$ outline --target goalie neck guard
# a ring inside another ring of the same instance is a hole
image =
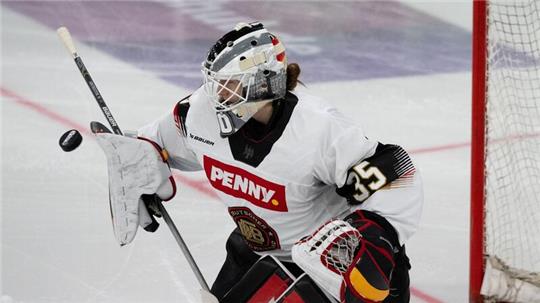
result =
[[[226,34],[213,45],[202,65],[202,70],[204,77],[204,90],[210,99],[216,112],[221,136],[226,137],[233,134],[245,124],[261,107],[273,100],[283,98],[286,93],[286,71],[287,65],[284,47],[276,37],[265,29],[262,23],[255,22],[253,23],[240,23],[230,32]]]

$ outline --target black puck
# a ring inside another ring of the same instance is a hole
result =
[[[76,129],[72,129],[63,134],[60,138],[59,143],[60,147],[66,152],[68,152],[72,151],[78,147],[81,143],[82,141],[82,137],[80,133]]]

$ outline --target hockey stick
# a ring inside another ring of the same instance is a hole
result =
[[[173,235],[180,247],[183,253],[192,269],[202,288],[206,291],[211,292],[202,274],[199,269],[188,248],[177,229],[174,223],[169,215],[167,211],[161,202],[157,203],[157,204],[165,222],[166,222],[170,229]]]
[[[77,52],[69,31],[66,27],[59,27],[57,32],[61,40],[74,60],[80,72],[92,93],[100,108],[115,134],[122,135],[123,134],[102,97],[90,75]],[[200,285],[204,291],[210,292],[209,288],[202,274],[183,239],[167,211],[160,201],[157,205],[164,219],[181,249]]]
[[[99,106],[105,117],[109,123],[114,133],[119,135],[123,135],[123,134],[115,120],[97,88],[93,80],[77,52],[70,34],[66,27],[61,27],[57,29],[57,33],[70,54],[74,60],[80,72],[92,93]]]

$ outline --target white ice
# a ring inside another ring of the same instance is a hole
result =
[[[108,206],[105,158],[90,135],[84,134],[83,144],[72,153],[61,152],[57,142],[61,134],[72,127],[65,122],[69,120],[86,127],[91,120],[103,120],[87,87],[54,31],[22,15],[2,6],[1,101],[2,166],[1,199],[1,302],[198,302],[198,284],[165,224],[153,235],[140,230],[132,245],[120,248],[113,237]],[[310,92],[334,101],[340,109],[361,121],[370,137],[399,144],[412,152],[412,158],[422,173],[425,185],[425,210],[420,229],[407,245],[412,264],[413,302],[466,302],[468,289],[469,190],[470,92],[470,72],[459,73],[307,85]],[[170,110],[173,102],[188,91],[78,42],[79,52],[120,125],[126,129],[134,129]],[[220,202],[188,185],[180,183],[178,196],[166,205],[209,283],[213,282],[224,258],[224,242],[234,225]],[[452,18],[456,13],[471,16],[471,5],[466,3],[445,3],[448,20],[470,30],[470,18]],[[182,177],[204,185],[202,175],[181,173]],[[457,144],[456,148],[418,152],[422,149]],[[433,9],[440,16],[441,9]]]

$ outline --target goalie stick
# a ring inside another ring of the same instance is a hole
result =
[[[66,27],[61,27],[57,29],[57,33],[70,54],[74,60],[80,72],[88,86],[100,108],[115,134],[120,135],[124,135],[116,122],[98,89],[83,62],[81,58],[78,54],[70,34]],[[208,294],[202,293],[203,299],[208,302],[217,301],[211,298],[210,290],[202,274],[174,223],[162,203],[158,202],[157,204],[164,220],[167,224],[190,266],[198,281],[203,290]]]
[[[70,34],[66,27],[61,27],[57,29],[57,33],[70,54],[74,60],[80,72],[92,93],[100,108],[111,127],[114,133],[119,135],[123,135],[123,134],[102,97],[95,84],[93,80],[80,57],[77,52],[74,44]]]

